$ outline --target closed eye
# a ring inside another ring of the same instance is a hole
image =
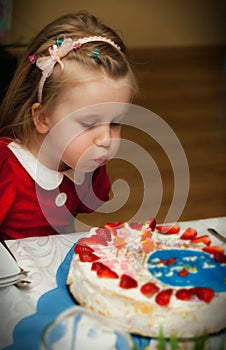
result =
[[[114,121],[116,122],[111,122],[110,125],[112,127],[118,127],[122,125],[120,122],[118,122]]]
[[[94,127],[96,125],[96,121],[82,121],[81,124],[83,127],[88,128]]]

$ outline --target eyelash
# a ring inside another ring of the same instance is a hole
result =
[[[96,122],[81,122],[81,125],[86,128],[91,128],[96,126],[97,125]],[[120,127],[121,125],[121,123],[119,122],[111,122],[110,125],[110,127]]]
[[[90,128],[95,126],[96,124],[96,122],[81,122],[81,125],[86,128]]]
[[[121,123],[119,122],[111,122],[110,125],[112,127],[120,127],[121,125]]]

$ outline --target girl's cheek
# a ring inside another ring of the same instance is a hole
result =
[[[121,143],[121,138],[116,138],[114,140],[113,138],[112,144],[112,148],[114,156],[118,151]]]

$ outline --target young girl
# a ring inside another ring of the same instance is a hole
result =
[[[73,220],[77,213],[93,211],[103,202],[108,200],[110,186],[106,171],[106,162],[114,156],[119,146],[120,132],[120,123],[123,112],[114,106],[129,104],[136,89],[136,81],[130,65],[127,49],[119,36],[95,17],[84,12],[62,16],[46,26],[35,38],[28,48],[25,57],[21,61],[0,109],[0,234],[2,239],[11,239],[60,233],[73,232]]]

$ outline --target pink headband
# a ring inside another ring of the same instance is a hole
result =
[[[36,64],[37,67],[42,71],[42,75],[41,79],[39,83],[38,94],[38,101],[41,102],[42,98],[42,93],[44,84],[47,78],[52,74],[55,64],[59,62],[61,70],[65,69],[61,58],[67,55],[70,51],[79,49],[83,44],[91,42],[96,42],[98,41],[107,43],[114,47],[118,50],[121,51],[120,47],[113,41],[111,39],[99,36],[93,36],[91,37],[85,37],[74,41],[70,38],[66,38],[61,41],[58,40],[57,42],[61,42],[60,46],[55,45],[51,48],[50,46],[49,50],[50,56],[42,57],[36,59],[35,55],[30,55],[28,58],[32,64]]]

